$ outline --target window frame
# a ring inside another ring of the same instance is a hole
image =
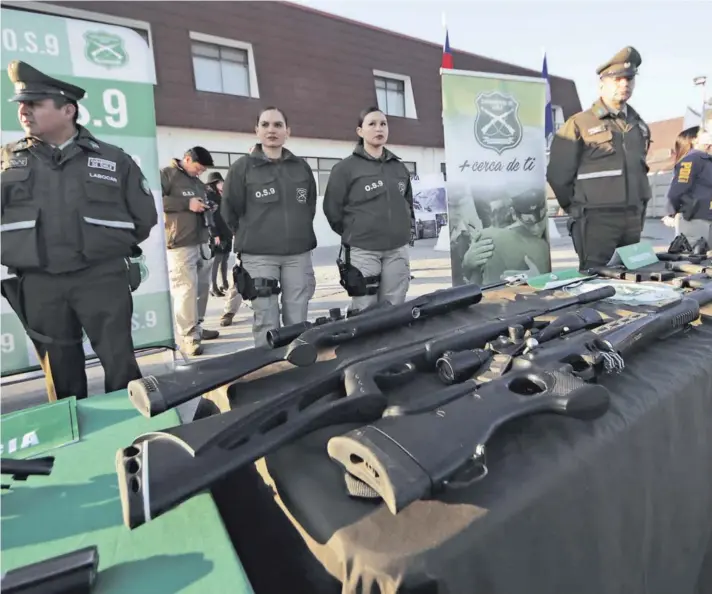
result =
[[[196,88],[195,69],[193,65],[193,76],[194,86],[198,92],[202,92],[227,95],[233,97],[240,97],[260,99],[258,82],[253,48],[251,43],[211,35],[193,31],[189,31],[189,37],[191,44],[191,62],[194,57],[193,50],[193,42],[227,48],[245,51],[247,56],[248,84],[249,88],[248,95],[244,95],[229,93],[222,91],[205,91]]]
[[[378,97],[376,91],[376,79],[382,79],[396,81],[403,83],[403,93],[404,113],[402,116],[391,114],[384,112],[388,117],[400,117],[408,119],[417,119],[417,112],[411,80],[410,76],[373,69],[373,87],[376,94],[376,104],[378,104]],[[382,107],[379,104],[379,109]]]

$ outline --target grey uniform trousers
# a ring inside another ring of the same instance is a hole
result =
[[[171,292],[173,300],[175,323],[179,341],[186,341],[190,339],[200,341],[202,337],[202,324],[206,311],[209,294],[212,259],[207,260],[202,257],[210,255],[209,244],[198,245],[167,249],[168,268]]]
[[[241,254],[241,264],[253,279],[261,278],[278,280],[281,290],[280,295],[274,295],[252,299],[253,319],[253,335],[255,347],[267,346],[266,334],[268,330],[280,328],[280,301],[281,303],[281,316],[284,327],[307,320],[309,300],[313,297],[316,285],[311,255],[311,251],[296,255],[267,255]]]
[[[384,251],[374,251],[351,247],[350,252],[350,262],[366,277],[381,275],[378,295],[371,295],[352,297],[351,309],[361,309],[387,300],[394,305],[404,303],[410,282],[410,266],[408,245],[396,249]]]

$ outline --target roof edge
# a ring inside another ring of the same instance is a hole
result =
[[[357,26],[422,44],[428,46],[442,49],[443,45],[420,38],[379,27],[347,17],[331,13],[302,4],[286,0],[279,0],[278,3],[299,9],[335,20]],[[507,62],[494,58],[480,54],[476,54],[455,48],[451,46],[451,52],[456,52],[473,57],[483,58],[492,62],[512,67],[520,68],[529,72],[541,75],[541,72],[518,64]],[[573,79],[563,77],[555,75],[549,74],[549,78],[574,83]]]

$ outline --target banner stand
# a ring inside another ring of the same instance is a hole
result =
[[[542,78],[442,69],[443,122],[447,178],[446,186],[452,277],[454,286],[470,283],[489,284],[515,274],[539,275],[551,271],[551,261],[546,196],[546,153],[545,126],[546,80]]]

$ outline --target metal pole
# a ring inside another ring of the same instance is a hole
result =
[[[693,83],[697,86],[701,86],[702,98],[701,123],[700,127],[701,131],[706,131],[706,113],[707,109],[706,86],[707,78],[703,76],[693,78]]]

